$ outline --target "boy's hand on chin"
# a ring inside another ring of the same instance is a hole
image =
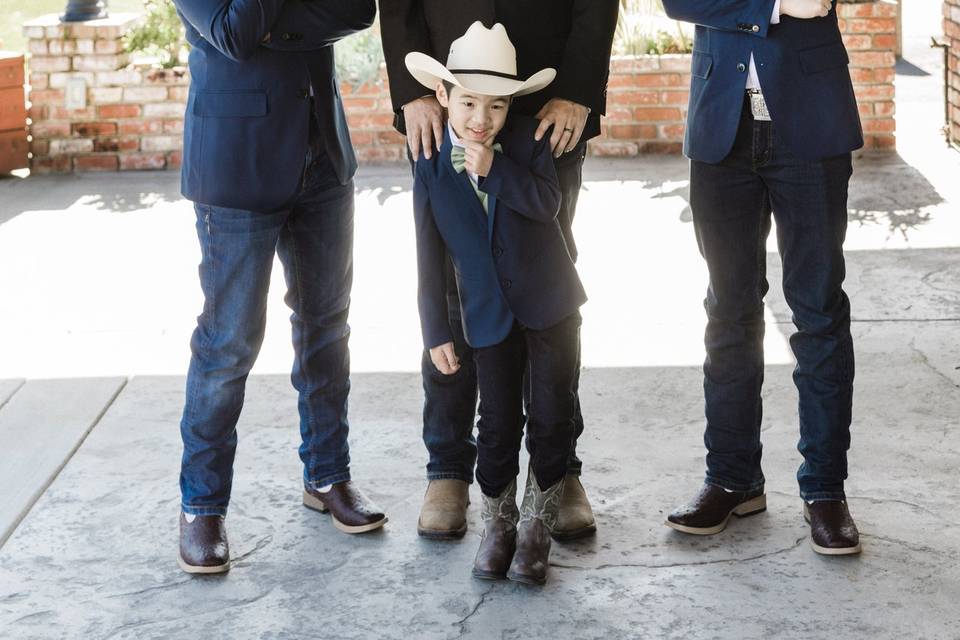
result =
[[[460,363],[455,351],[453,342],[449,342],[433,348],[429,350],[431,359],[434,365],[439,371],[445,375],[451,375],[457,372],[460,367]]]
[[[493,139],[491,136],[490,145],[471,141],[462,141],[465,152],[465,166],[467,170],[481,177],[486,177],[490,171],[494,157],[494,150],[492,149]]]

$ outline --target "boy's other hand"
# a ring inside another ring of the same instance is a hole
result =
[[[432,362],[437,369],[444,375],[451,375],[457,372],[460,367],[460,363],[455,351],[453,342],[449,342],[433,348],[429,350]]]
[[[832,7],[832,0],[781,0],[780,10],[780,14],[801,19],[809,19],[828,16],[828,14]]]
[[[418,158],[422,147],[426,159],[431,158],[434,147],[438,150],[443,139],[443,109],[435,96],[431,95],[411,101],[402,107],[406,129],[408,146],[415,161]]]
[[[550,126],[555,126],[550,141],[551,147],[554,157],[558,158],[565,153],[572,151],[579,143],[590,111],[587,107],[571,101],[559,98],[553,98],[539,111],[536,117],[541,120],[540,124],[535,134],[535,140],[540,141]]]
[[[491,146],[477,142],[469,141],[461,141],[464,148],[465,167],[467,170],[481,177],[486,177],[490,171],[494,157],[494,151]],[[492,145],[493,139],[490,140]]]

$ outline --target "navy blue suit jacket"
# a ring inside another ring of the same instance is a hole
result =
[[[332,45],[337,39],[370,26],[377,11],[373,0],[174,0],[192,47],[189,62],[192,80],[186,109],[181,191],[188,200],[211,205],[261,211],[281,209],[295,197],[301,182],[309,137],[311,90],[326,153],[341,185],[348,182],[357,168],[336,79]]]
[[[751,51],[754,56],[761,85],[776,131],[790,150],[802,159],[816,160],[849,152],[862,146],[863,138],[857,105],[848,69],[849,58],[841,38],[835,7],[827,17],[803,20],[781,15],[780,24],[770,24],[775,0],[662,0],[667,13],[672,18],[696,24],[691,87],[685,145],[685,154],[698,161],[717,163],[729,153],[735,138],[743,102]]]
[[[538,121],[524,116],[511,116],[496,139],[503,147],[495,156],[489,175],[480,179],[480,189],[488,194],[488,213],[484,211],[466,172],[457,174],[451,163],[452,142],[446,134],[440,152],[428,160],[421,156],[415,166],[414,196],[419,278],[418,301],[425,347],[430,348],[452,341],[447,309],[445,263],[448,252],[455,268],[466,341],[474,348],[490,347],[506,338],[516,320],[534,330],[548,329],[575,312],[587,299],[556,218],[561,196],[547,135],[539,142],[533,140]]]

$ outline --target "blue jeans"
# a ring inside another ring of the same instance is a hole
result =
[[[457,288],[451,265],[448,260],[447,270],[448,316],[456,350],[461,362],[461,368],[454,375],[446,376],[437,370],[425,350],[422,356],[421,369],[425,398],[423,413],[423,440],[428,452],[427,476],[429,480],[442,479],[457,479],[472,483],[477,455],[477,446],[473,432],[478,400],[478,383],[472,348],[466,342],[463,332]],[[576,261],[577,252],[572,233],[572,225],[582,181],[582,168],[586,151],[586,142],[582,140],[578,147],[555,161],[562,197],[558,220],[571,255]],[[580,365],[579,337],[574,385],[575,403],[574,430],[567,470],[571,474],[580,475],[583,464],[576,453],[576,443],[584,428],[578,393]],[[531,450],[531,442],[527,439],[527,449]]]
[[[348,316],[352,278],[354,184],[340,185],[323,154],[314,154],[307,161],[301,191],[289,208],[269,213],[196,204],[196,227],[202,252],[199,274],[205,302],[191,341],[191,357],[181,429],[184,447],[180,479],[183,511],[198,515],[225,515],[230,497],[237,436],[236,426],[244,400],[245,384],[264,337],[268,287],[275,253],[284,266],[295,356],[291,380],[297,390],[302,442],[299,453],[304,466],[304,484],[315,487],[350,480],[347,409],[349,382]]]
[[[797,475],[803,499],[843,500],[850,432],[855,357],[850,332],[850,301],[841,286],[846,273],[842,247],[847,229],[847,189],[852,170],[850,154],[814,161],[799,159],[782,144],[775,123],[754,121],[746,104],[732,152],[718,164],[691,162],[691,205],[696,236],[710,276],[705,306],[708,319],[705,337],[704,387],[706,416],[706,482],[732,490],[747,491],[763,487],[760,434],[762,415],[761,390],[764,371],[763,342],[764,334],[763,299],[768,290],[765,247],[772,216],[776,219],[778,244],[783,266],[783,290],[797,330],[789,340],[797,362],[793,377],[799,393],[800,450],[804,460]]]

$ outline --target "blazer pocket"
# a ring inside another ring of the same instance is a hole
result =
[[[841,41],[827,45],[799,51],[801,68],[805,74],[812,74],[839,67],[845,66],[849,64],[849,57],[845,48]]]
[[[698,51],[694,51],[692,55],[691,74],[696,77],[704,79],[709,79],[713,64],[713,58],[711,54]]]
[[[262,92],[239,92],[199,91],[196,98],[193,111],[194,115],[204,117],[231,118],[254,117],[261,117],[267,115],[267,95]]]

